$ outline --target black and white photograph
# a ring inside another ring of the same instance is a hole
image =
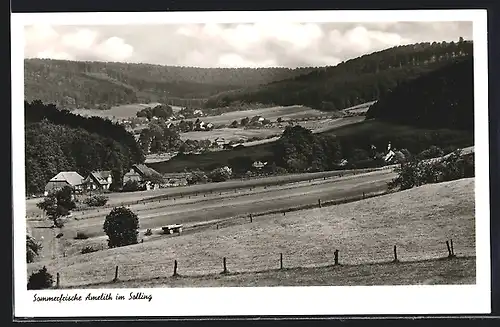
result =
[[[489,178],[486,25],[486,12],[481,10],[415,11],[231,12],[12,14],[12,118],[13,130],[15,313],[29,317],[84,316],[164,316],[227,315],[488,313],[490,309]]]

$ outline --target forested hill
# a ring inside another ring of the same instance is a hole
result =
[[[273,82],[266,85],[237,90],[228,91],[209,98],[206,103],[206,107],[222,107],[234,101],[252,103],[257,102],[266,104],[283,105],[305,105],[313,108],[327,110],[337,110],[378,99],[400,82],[413,78],[436,69],[459,57],[472,56],[473,45],[471,41],[465,41],[460,38],[459,42],[422,43],[395,47],[366,55],[340,63],[336,66],[317,69],[307,74],[280,81]]]
[[[40,59],[25,59],[25,100],[31,101],[39,99],[46,103],[53,103],[64,108],[100,108],[105,109],[114,105],[143,102],[142,103],[158,102],[174,104],[182,99],[203,99],[223,91],[264,84],[293,77],[313,71],[315,68],[299,68],[295,69],[281,68],[204,68],[182,67],[110,62],[83,62],[62,60]],[[194,101],[198,107],[202,105],[203,101]]]
[[[59,110],[53,105],[45,105],[39,101],[34,101],[30,103],[25,102],[25,144],[26,190],[27,194],[37,194],[42,193],[47,182],[60,171],[76,171],[84,177],[93,170],[111,170],[123,174],[132,164],[144,162],[144,157],[132,134],[128,133],[123,127],[110,121],[97,117],[87,118],[72,114],[66,110]]]
[[[473,58],[469,57],[412,80],[402,83],[371,106],[367,113],[367,117],[421,127],[434,128],[443,128],[473,130],[474,124],[474,91]]]

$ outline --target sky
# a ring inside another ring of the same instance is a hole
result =
[[[270,22],[249,24],[208,24],[162,25],[88,25],[84,26],[62,25],[26,25],[24,42],[25,58],[46,58],[85,61],[107,61],[158,64],[163,65],[205,67],[283,67],[328,66],[335,65],[342,61],[394,46],[422,42],[458,41],[460,36],[467,40],[472,40],[472,22],[404,22],[350,23],[288,23]]]

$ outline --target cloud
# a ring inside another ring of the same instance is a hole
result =
[[[118,61],[127,60],[134,53],[134,48],[123,39],[119,37],[115,36],[103,39],[97,30],[90,28],[79,28],[66,32],[58,32],[56,27],[44,25],[38,25],[25,28],[25,53],[26,57],[78,60],[91,60]]]
[[[25,27],[25,57],[47,56],[54,58],[85,60],[137,62],[167,65],[209,67],[256,67],[283,66],[287,67],[336,65],[341,61],[394,46],[419,42],[448,41],[457,40],[461,36],[467,39],[472,39],[472,22],[394,22],[342,23],[287,23],[273,21],[264,23],[218,24],[187,24],[100,26],[60,26],[40,25]]]

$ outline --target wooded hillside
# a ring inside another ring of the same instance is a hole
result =
[[[317,69],[307,74],[261,86],[257,86],[244,89],[228,91],[209,98],[206,107],[218,107],[227,105],[234,101],[240,101],[250,103],[256,102],[277,105],[305,105],[316,109],[331,110],[337,110],[342,109],[378,99],[401,82],[406,80],[415,78],[449,63],[457,58],[471,56],[473,47],[472,42],[460,40],[460,42],[422,43],[395,47],[363,56],[343,62],[336,66]]]

